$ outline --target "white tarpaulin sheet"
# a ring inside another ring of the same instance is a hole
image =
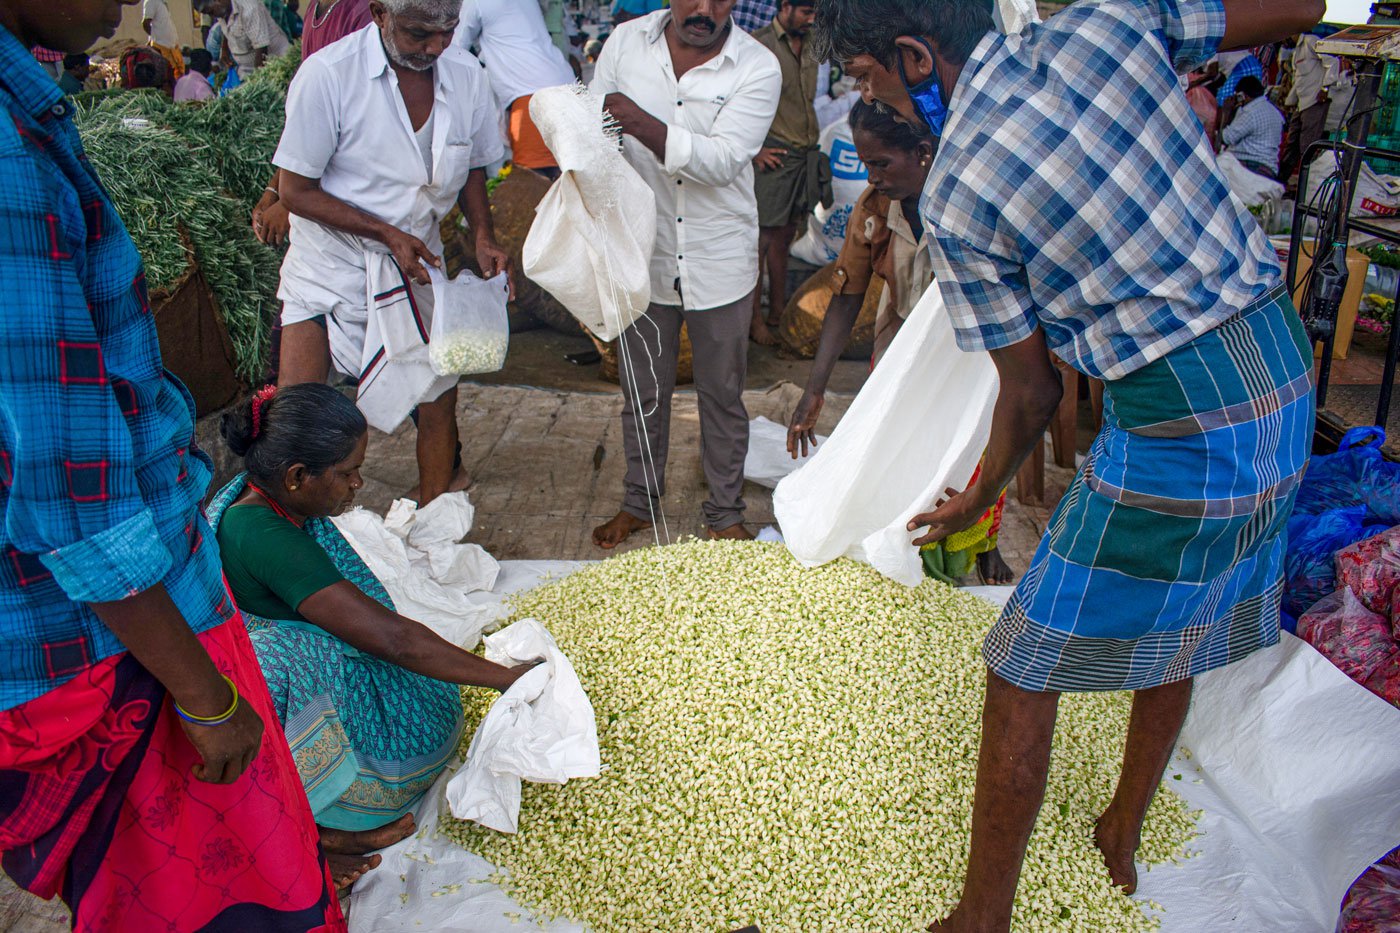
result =
[[[1141,873],[1138,899],[1163,905],[1163,933],[1324,933],[1333,929],[1340,901],[1354,877],[1400,842],[1400,712],[1355,684],[1302,641],[1286,635],[1280,645],[1200,678],[1182,738],[1183,749],[1168,767],[1167,783],[1201,814],[1194,858]],[[431,930],[446,933],[583,933],[578,925],[537,923],[489,880],[493,866],[443,838],[434,838],[445,779],[437,783],[418,814],[424,838],[411,837],[384,852],[384,863],[356,885],[349,919],[352,933]],[[580,566],[564,562],[503,562],[496,593],[519,590]],[[987,588],[984,596],[1004,599],[1006,588]]]

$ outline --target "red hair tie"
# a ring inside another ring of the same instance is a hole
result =
[[[251,405],[252,425],[251,439],[255,440],[261,432],[263,408],[273,399],[277,391],[276,385],[266,385],[254,394]]]

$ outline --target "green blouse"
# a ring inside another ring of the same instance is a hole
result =
[[[224,571],[236,603],[242,611],[267,619],[309,622],[297,610],[308,597],[344,579],[325,550],[302,529],[268,508],[251,502],[232,506],[224,514],[216,535],[220,549]]]

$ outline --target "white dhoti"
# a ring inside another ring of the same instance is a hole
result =
[[[396,429],[418,404],[435,400],[458,383],[457,376],[438,376],[431,368],[427,350],[434,301],[431,287],[414,285],[382,245],[300,218],[293,218],[293,237],[282,266],[278,296],[282,303],[282,326],[325,317],[332,364],[337,371],[358,380],[357,404],[371,426],[388,433]],[[436,255],[443,253],[436,227],[423,239]]]

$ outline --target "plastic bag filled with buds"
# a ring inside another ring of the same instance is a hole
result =
[[[596,564],[516,598],[515,614],[545,620],[574,665],[597,713],[603,776],[559,786],[526,785],[517,836],[507,836],[455,821],[443,826],[450,836],[497,865],[509,893],[543,917],[569,917],[594,931],[727,931],[755,923],[766,933],[921,930],[950,911],[960,893],[969,838],[985,676],[979,645],[996,616],[992,605],[933,581],[911,590],[847,559],[806,571],[779,544],[690,542],[638,551]],[[1062,698],[1047,792],[1016,898],[1015,930],[1135,931],[1156,926],[1142,906],[1114,888],[1092,840],[1093,820],[1106,806],[1116,782],[1129,709],[1127,694],[1086,694]],[[1138,859],[1149,864],[1178,858],[1195,831],[1195,817],[1164,787],[1148,815]],[[490,702],[473,691],[467,702],[468,736]]]

